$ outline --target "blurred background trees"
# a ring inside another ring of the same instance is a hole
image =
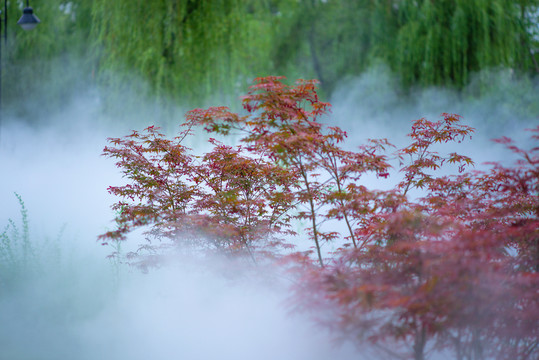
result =
[[[255,76],[284,75],[290,78],[320,79],[323,96],[329,96],[341,80],[359,75],[374,64],[384,63],[398,76],[403,92],[415,87],[442,86],[460,90],[485,69],[510,69],[514,76],[534,78],[539,71],[539,0],[268,0],[255,2],[246,0],[112,0],[34,0],[30,4],[43,22],[32,32],[24,32],[17,27],[16,20],[23,6],[22,1],[9,1],[9,24],[7,44],[3,48],[3,71],[4,106],[18,117],[29,117],[41,112],[61,107],[71,95],[93,88],[101,89],[103,109],[125,108],[125,93],[136,94],[137,101],[151,98],[163,107],[173,104],[185,104],[190,107],[207,105],[208,99],[222,103],[234,98]]]

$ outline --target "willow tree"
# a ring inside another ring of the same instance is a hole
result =
[[[330,92],[338,80],[346,76],[359,74],[374,62],[384,61],[400,76],[405,86],[453,85],[460,88],[468,82],[471,74],[488,68],[501,67],[511,68],[519,72],[536,74],[539,70],[539,46],[537,30],[538,0],[323,0],[310,0],[294,3],[289,36],[282,38],[275,54],[276,62],[281,65],[320,79],[324,88]]]
[[[105,90],[104,105],[120,103],[121,110],[127,107],[125,99],[135,104],[142,99],[160,99],[158,103],[187,103],[190,107],[204,105],[209,96],[222,95],[221,103],[225,103],[256,76],[284,75],[290,78],[321,79],[323,92],[330,94],[340,79],[360,74],[375,62],[385,62],[403,81],[404,87],[437,85],[463,87],[468,83],[472,74],[487,68],[500,67],[510,68],[519,73],[536,74],[539,70],[539,32],[538,28],[539,0],[265,0],[256,2],[247,0],[32,0],[31,5],[43,22],[32,32],[23,32],[15,24],[24,4],[20,1],[8,1],[9,37],[4,53],[4,103],[18,109],[19,113],[32,115],[62,104],[67,97],[95,82]],[[33,102],[18,102],[31,97]]]
[[[381,50],[389,42],[394,31],[385,8],[378,6],[373,0],[335,0],[331,1],[313,0],[288,2],[283,10],[288,16],[289,25],[286,29],[287,33],[277,40],[276,47],[273,53],[276,65],[283,73],[290,73],[300,78],[317,78],[321,83],[322,90],[326,93],[330,93],[338,81],[348,75],[356,75],[364,71],[371,62],[373,55],[384,57],[386,52]]]
[[[471,73],[487,68],[506,67],[525,72],[539,72],[538,57],[534,52],[533,41],[537,46],[537,39],[533,39],[531,29],[538,24],[530,23],[533,13],[538,11],[539,2],[532,0],[440,0],[436,1],[426,0],[420,2],[406,0],[398,2],[397,11],[398,31],[396,35],[394,52],[391,56],[391,63],[401,76],[406,84],[418,83],[424,85],[446,85],[453,84],[460,86],[467,84]]]
[[[539,71],[538,37],[532,33],[537,27],[538,0],[268,0],[257,2],[245,0],[157,0],[153,1],[131,0],[96,0],[93,6],[93,40],[100,60],[98,68],[102,82],[120,87],[135,75],[148,82],[154,94],[183,99],[193,105],[208,95],[241,88],[251,77],[270,74],[287,76],[291,78],[318,78],[322,83],[322,89],[329,94],[340,80],[351,75],[358,75],[375,62],[385,62],[400,76],[405,86],[449,85],[461,88],[467,84],[472,74],[488,68],[505,67],[527,74]],[[128,76],[117,78],[109,74],[123,74]]]
[[[99,72],[101,81],[113,87],[121,87],[129,79],[138,78],[149,85],[151,94],[163,98],[169,97],[196,104],[206,97],[221,92],[232,92],[253,77],[271,72],[271,63],[268,55],[275,24],[269,3],[261,2],[254,5],[252,1],[242,0],[214,0],[210,1],[178,0],[95,0],[93,8],[93,37],[99,56]]]

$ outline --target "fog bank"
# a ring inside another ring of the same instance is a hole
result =
[[[329,335],[304,314],[292,313],[287,304],[290,296],[286,281],[276,279],[270,270],[258,272],[237,272],[221,265],[216,271],[208,264],[201,265],[179,257],[169,265],[146,274],[125,265],[115,265],[105,257],[115,249],[98,245],[97,236],[113,227],[111,205],[115,200],[106,192],[107,186],[123,184],[123,179],[111,160],[100,155],[108,137],[118,137],[155,123],[163,125],[171,135],[181,119],[174,116],[164,118],[139,118],[127,116],[120,121],[108,118],[101,113],[99,95],[87,91],[60,113],[42,116],[43,123],[30,125],[11,117],[2,123],[0,143],[0,225],[5,226],[11,218],[21,231],[20,207],[14,191],[21,195],[28,211],[33,254],[16,258],[13,281],[0,289],[0,358],[13,359],[229,359],[336,360],[372,358],[364,349],[355,349],[348,345],[337,348]],[[491,146],[488,139],[505,135],[523,142],[529,137],[522,129],[538,123],[539,88],[536,82],[522,83],[503,72],[491,81],[498,86],[481,98],[442,89],[415,91],[405,97],[399,93],[396,79],[385,68],[376,68],[360,77],[341,84],[332,99],[333,111],[328,121],[348,131],[351,147],[370,137],[386,137],[401,146],[413,120],[423,117],[436,121],[443,111],[463,115],[463,122],[477,128],[474,140],[458,145],[478,162],[504,159],[507,154],[501,146]],[[125,247],[135,246],[143,240],[134,236]],[[467,93],[474,92],[472,83]]]

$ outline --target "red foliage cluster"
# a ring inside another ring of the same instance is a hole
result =
[[[116,219],[117,229],[99,236],[103,242],[125,240],[127,234],[136,228],[147,227],[148,239],[172,239],[174,243],[201,249],[212,249],[231,252],[244,249],[250,254],[259,239],[276,239],[275,235],[289,232],[288,211],[291,205],[290,187],[293,177],[281,167],[262,159],[249,156],[239,147],[226,146],[212,139],[213,150],[201,157],[193,155],[181,142],[191,133],[190,126],[178,136],[170,141],[154,127],[149,127],[142,133],[134,132],[123,139],[108,139],[115,147],[105,147],[104,152],[107,156],[117,159],[117,165],[132,182],[122,187],[109,187],[109,192],[123,199],[112,207],[118,214]]]
[[[289,257],[302,276],[296,292],[307,307],[318,309],[317,304],[334,314],[330,324],[357,341],[368,340],[379,344],[400,342],[410,345],[408,351],[417,360],[424,359],[429,348],[451,350],[458,359],[483,359],[491,356],[509,359],[531,359],[539,355],[539,168],[538,147],[526,152],[506,138],[497,140],[522,157],[512,168],[494,164],[489,172],[465,172],[472,159],[456,153],[443,156],[432,150],[436,143],[462,142],[474,130],[460,123],[459,115],[444,114],[438,123],[420,119],[412,124],[411,145],[385,156],[391,145],[387,140],[372,140],[355,151],[344,150],[341,145],[347,134],[337,127],[326,127],[318,120],[329,111],[329,104],[318,100],[315,81],[300,81],[294,86],[287,86],[277,77],[258,78],[243,102],[246,115],[241,116],[223,107],[194,110],[188,113],[185,128],[178,137],[168,141],[154,126],[120,139],[110,139],[111,146],[104,149],[105,155],[115,159],[130,183],[121,187],[110,187],[109,191],[123,199],[113,206],[118,212],[117,229],[100,236],[104,241],[124,239],[134,228],[147,227],[149,237],[237,254],[246,253],[254,260],[278,244],[288,246],[282,235],[292,235],[291,224],[294,219],[308,220],[307,235],[313,241],[314,259],[309,252]],[[240,134],[241,146],[227,146],[211,138],[212,151],[197,157],[181,143],[197,125],[209,132],[223,135]],[[404,179],[390,191],[369,189],[359,182],[364,173],[372,173],[383,178],[389,177],[391,157],[397,159]],[[459,175],[437,177],[435,171],[447,164],[458,164]],[[322,243],[334,240],[342,245],[335,253],[323,256]],[[328,219],[345,224],[345,233],[325,230]],[[413,188],[422,189],[422,197],[409,200],[408,191]],[[533,139],[538,140],[539,127],[533,130]]]
[[[495,164],[489,172],[472,172],[453,176],[435,177],[426,173],[427,168],[437,169],[445,162],[471,163],[469,158],[454,154],[445,159],[428,151],[429,139],[436,139],[442,133],[453,132],[453,118],[443,123],[429,123],[424,120],[414,122],[412,135],[415,142],[399,152],[401,160],[403,154],[411,155],[410,165],[403,165],[404,179],[396,189],[378,198],[378,207],[368,215],[376,220],[364,229],[359,237],[366,246],[359,248],[344,248],[334,254],[332,266],[315,270],[309,265],[300,294],[323,293],[322,305],[332,310],[340,331],[356,339],[369,340],[379,344],[395,340],[410,344],[414,360],[425,359],[428,343],[435,350],[452,350],[457,359],[535,359],[539,354],[539,159],[537,147],[528,152],[515,146],[508,139],[496,140],[507,144],[510,149],[523,156],[513,168]],[[407,191],[413,186],[424,188],[424,196],[413,202],[405,197]],[[418,129],[426,129],[429,134],[424,146],[418,145]],[[532,137],[537,141],[539,126]],[[455,133],[466,128],[459,127]]]

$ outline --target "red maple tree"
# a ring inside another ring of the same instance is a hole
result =
[[[498,140],[523,157],[513,168],[495,164],[489,172],[472,172],[453,176],[435,177],[425,172],[427,168],[438,169],[445,161],[471,163],[468,158],[453,154],[445,159],[427,150],[434,138],[453,140],[447,127],[421,120],[414,124],[412,135],[415,142],[399,153],[412,154],[410,165],[403,166],[405,177],[398,187],[401,197],[396,197],[394,191],[386,193],[392,200],[389,207],[382,200],[373,215],[377,220],[362,235],[370,242],[366,249],[344,248],[337,253],[331,266],[321,271],[306,270],[306,288],[299,294],[321,292],[326,307],[333,309],[341,331],[355,338],[379,343],[401,341],[409,346],[415,360],[425,359],[427,346],[453,352],[457,359],[533,359],[539,354],[539,273],[539,200],[539,158],[536,147],[528,152],[514,146],[509,139]],[[404,196],[412,186],[423,187],[426,194],[414,202]],[[430,133],[425,141],[418,141],[425,129]],[[452,128],[453,119],[445,124]]]
[[[392,350],[394,356],[412,356],[417,360],[425,359],[430,349],[452,352],[457,359],[531,359],[539,356],[539,199],[539,149],[523,150],[506,138],[497,140],[521,157],[513,167],[493,164],[489,172],[469,171],[470,158],[456,153],[441,155],[435,151],[436,144],[456,144],[471,134],[474,129],[461,124],[459,115],[443,114],[440,121],[419,120],[413,123],[410,144],[391,155],[386,152],[393,147],[387,140],[371,140],[354,151],[342,149],[347,133],[337,127],[327,127],[320,121],[328,114],[330,105],[318,99],[315,81],[299,81],[293,86],[285,85],[280,77],[257,78],[243,102],[244,116],[223,107],[193,110],[187,114],[184,130],[170,141],[153,126],[122,138],[111,139],[103,154],[115,159],[130,183],[108,190],[122,199],[113,206],[117,210],[116,229],[100,236],[103,241],[122,240],[134,229],[144,227],[149,239],[170,240],[169,246],[183,245],[229,254],[245,254],[254,261],[280,255],[275,245],[292,246],[294,232],[290,230],[296,218],[310,222],[306,234],[313,243],[314,252],[296,253],[288,258],[301,278],[296,284],[297,302],[305,308],[328,311],[333,315],[325,320],[333,329],[359,342],[368,340],[377,344],[401,344],[402,353]],[[237,136],[241,145],[226,145],[210,138],[212,150],[198,157],[181,143],[199,126],[211,133]],[[384,178],[389,176],[391,159],[396,159],[403,178],[392,190],[382,191],[361,184],[361,177],[369,172]],[[323,254],[322,245],[330,240],[341,246],[335,253]],[[437,175],[436,170],[456,163],[457,175]],[[343,222],[345,230],[341,233],[327,225],[328,220]],[[417,189],[421,195],[415,198],[410,197],[410,189]],[[532,139],[538,140],[539,127],[533,130]]]

